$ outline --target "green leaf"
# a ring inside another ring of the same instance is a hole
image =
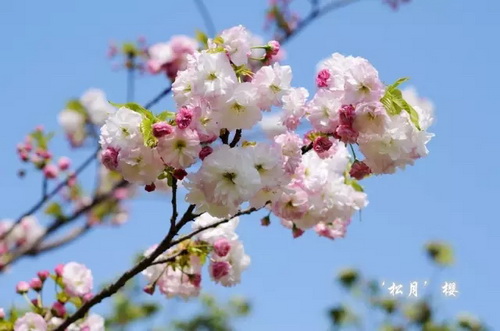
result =
[[[151,119],[154,119],[155,117],[152,112],[146,109],[140,105],[136,103],[132,102],[121,104],[108,101],[110,104],[117,108],[119,108],[124,107],[139,113]]]
[[[65,108],[69,110],[72,110],[84,116],[85,118],[87,115],[87,113],[85,108],[78,99],[71,99],[66,103],[66,107]]]
[[[418,114],[414,108],[404,100],[402,93],[398,88],[401,84],[409,80],[409,78],[401,78],[391,85],[387,86],[384,96],[379,100],[384,106],[387,112],[391,116],[395,116],[400,114],[403,110],[407,112],[413,125],[420,131],[421,129],[419,122],[419,118]]]
[[[152,126],[154,123],[154,119],[149,118],[144,116],[140,126],[140,129],[144,139],[144,145],[151,148],[155,147],[157,144],[157,138],[153,136],[153,131]]]
[[[47,149],[49,141],[54,137],[54,133],[53,132],[47,133],[49,134],[44,134],[44,132],[39,130],[34,130],[30,135],[30,137],[34,139],[37,145],[40,149],[45,150]]]
[[[204,47],[204,49],[208,48],[208,36],[203,32],[199,30],[198,29],[195,33],[195,39],[201,43]]]
[[[160,113],[155,117],[160,121],[164,121],[168,119],[168,118],[172,118],[175,117],[175,112],[165,111]]]
[[[437,264],[443,266],[451,266],[454,262],[454,256],[452,247],[448,244],[444,242],[438,241],[432,241],[427,243],[425,247],[427,253],[430,259]]]
[[[53,202],[47,206],[45,210],[45,213],[48,215],[54,216],[56,218],[63,218],[63,214],[62,209],[60,204],[56,202]]]
[[[224,44],[224,39],[220,36],[218,36],[213,39],[213,43],[219,46]]]

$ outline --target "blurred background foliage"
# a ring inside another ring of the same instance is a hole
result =
[[[335,284],[343,289],[345,295],[326,311],[330,322],[331,330],[360,330],[401,331],[421,330],[426,331],[481,331],[492,330],[471,313],[463,313],[456,316],[443,316],[437,312],[443,310],[443,302],[437,303],[437,295],[444,295],[441,287],[430,286],[437,281],[437,275],[453,265],[454,261],[453,249],[449,244],[439,241],[430,241],[424,247],[425,254],[435,270],[430,279],[430,285],[425,287],[419,284],[417,296],[409,296],[407,291],[400,295],[392,295],[383,281],[365,276],[361,270],[353,268],[344,268],[339,271],[335,279]],[[174,319],[165,325],[159,325],[150,330],[159,331],[227,331],[236,330],[233,323],[239,318],[243,318],[251,313],[251,303],[244,298],[234,297],[227,302],[222,302],[210,294],[203,294],[197,300],[197,311],[183,319]],[[165,313],[162,307],[162,301],[156,301],[152,298],[143,301],[144,294],[139,286],[135,282],[114,297],[113,309],[106,319],[107,330],[128,330],[135,322],[144,321]]]

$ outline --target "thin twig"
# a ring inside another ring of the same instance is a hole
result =
[[[166,88],[158,95],[153,99],[152,100],[145,104],[144,108],[148,109],[152,107],[159,102],[162,98],[166,96],[171,92],[172,86],[169,86]]]
[[[172,241],[174,237],[182,227],[190,221],[193,217],[192,212],[196,206],[190,205],[177,225],[170,228],[167,234],[162,241],[152,253],[143,259],[133,267],[127,271],[114,283],[108,286],[80,307],[75,313],[70,316],[54,330],[57,331],[63,331],[72,323],[85,316],[86,313],[95,305],[114,294],[125,285],[128,281],[151,265],[155,260],[155,259],[172,246]]]
[[[297,24],[296,28],[289,33],[285,35],[281,38],[280,43],[283,43],[289,40],[293,37],[299,34],[299,33],[316,19],[321,17],[332,11],[342,8],[354,3],[358,2],[363,0],[336,0],[329,3],[319,8],[312,9],[308,16],[307,16]]]
[[[216,30],[214,22],[207,7],[205,5],[203,1],[204,0],[194,0],[195,3],[204,21],[205,26],[210,37],[215,37],[216,33],[217,30]]]
[[[237,129],[235,132],[233,139],[230,144],[231,149],[232,148],[235,147],[241,138],[242,134],[242,130],[241,129]]]
[[[44,204],[58,193],[62,189],[67,186],[68,182],[73,178],[77,176],[96,158],[98,154],[100,149],[98,148],[95,152],[88,157],[75,171],[74,175],[70,176],[65,180],[61,182],[49,192],[44,196],[33,206],[27,211],[19,217],[16,221],[9,229],[0,236],[0,240],[2,240],[8,236],[21,222],[24,218],[38,211]]]
[[[4,267],[12,264],[18,260],[22,257],[26,255],[36,255],[34,253],[44,240],[51,234],[63,226],[69,224],[77,219],[92,209],[99,204],[105,201],[114,195],[115,190],[121,187],[128,185],[128,181],[122,180],[113,187],[110,191],[105,194],[95,196],[91,203],[79,209],[73,214],[71,216],[60,219],[57,219],[54,221],[46,228],[44,233],[36,240],[32,244],[27,247],[22,247],[12,253],[11,257],[4,263]]]
[[[171,201],[172,207],[172,214],[170,222],[170,226],[171,228],[175,227],[175,224],[178,216],[177,207],[177,179],[174,177],[172,180],[172,197]]]
[[[49,242],[44,243],[42,242],[38,247],[33,249],[32,251],[28,252],[28,255],[35,256],[60,247],[73,241],[80,237],[87,232],[92,228],[88,223],[82,226],[74,229],[67,234],[61,237],[56,239]]]

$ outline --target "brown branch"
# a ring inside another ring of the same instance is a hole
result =
[[[39,246],[27,253],[30,255],[35,256],[65,245],[75,240],[83,235],[87,232],[92,228],[89,224],[84,224],[86,225],[76,228],[75,228],[62,237],[55,239],[49,242],[42,242]]]
[[[161,92],[160,93],[160,94],[147,103],[145,104],[144,108],[148,109],[152,107],[159,102],[162,98],[166,96],[171,92],[172,86],[169,86]]]
[[[59,183],[56,187],[46,194],[33,206],[30,209],[20,216],[10,228],[0,236],[0,241],[6,238],[21,222],[24,218],[37,212],[46,202],[52,198],[62,189],[67,186],[68,182],[73,178],[79,175],[86,167],[92,163],[92,162],[97,156],[99,152],[100,148],[98,148],[95,152],[88,157],[75,171],[73,176],[70,176],[65,180]]]
[[[241,129],[237,129],[235,132],[233,139],[230,144],[231,149],[232,148],[235,147],[241,138],[242,134],[242,130]]]
[[[194,205],[190,205],[179,222],[175,227],[170,227],[168,234],[151,254],[143,259],[133,267],[120,276],[118,280],[105,288],[90,300],[84,304],[72,315],[67,318],[55,331],[63,331],[72,323],[85,316],[86,313],[94,306],[117,292],[132,278],[150,266],[155,263],[155,259],[168,249],[182,242],[207,229],[212,228],[224,223],[237,216],[249,214],[259,209],[252,208],[239,212],[230,218],[222,220],[211,225],[199,229],[177,240],[173,241],[174,236],[193,218]]]
[[[99,204],[105,201],[113,196],[116,189],[127,186],[129,184],[124,179],[118,183],[107,193],[95,196],[91,203],[79,209],[73,214],[71,216],[60,219],[57,219],[48,226],[43,234],[37,240],[27,247],[22,247],[12,253],[12,256],[4,263],[4,267],[12,264],[24,256],[29,255],[37,255],[36,253],[37,249],[46,238],[51,234],[60,228],[74,221],[86,213]]]
[[[321,7],[312,5],[313,7],[309,14],[302,20],[297,24],[296,28],[279,40],[281,44],[286,42],[298,34],[303,30],[315,20],[323,16],[332,11],[340,9],[354,3],[361,1],[362,0],[336,0],[329,3]]]

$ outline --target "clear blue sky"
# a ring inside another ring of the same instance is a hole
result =
[[[371,203],[363,213],[363,221],[354,220],[346,239],[332,242],[310,233],[294,241],[287,231],[277,224],[261,229],[257,216],[245,217],[238,230],[253,261],[240,286],[228,289],[207,285],[207,289],[223,297],[238,293],[250,297],[255,308],[251,317],[238,324],[238,330],[324,330],[328,326],[324,310],[341,296],[333,284],[333,274],[345,265],[361,267],[374,277],[403,283],[428,279],[431,272],[420,249],[428,239],[444,239],[455,245],[458,263],[443,274],[443,279],[457,281],[460,293],[457,299],[440,299],[447,304],[439,310],[445,316],[464,310],[476,313],[494,327],[500,328],[500,294],[499,275],[500,229],[498,211],[498,125],[500,117],[495,97],[499,95],[499,49],[498,42],[500,5],[498,1],[415,0],[394,13],[378,0],[367,0],[323,17],[287,45],[288,60],[294,71],[294,85],[312,89],[316,63],[334,51],[366,57],[377,67],[384,82],[408,75],[421,94],[434,100],[438,122],[432,128],[437,137],[430,143],[430,156],[397,175],[369,179],[365,184]],[[3,1],[0,7],[0,37],[2,41],[0,68],[1,85],[0,92],[4,125],[0,147],[3,153],[0,181],[1,217],[15,218],[40,196],[39,179],[31,172],[24,181],[15,177],[19,165],[15,153],[15,144],[36,125],[42,123],[47,127],[59,131],[55,117],[68,98],[78,96],[89,87],[103,88],[111,100],[122,101],[125,97],[125,72],[111,72],[105,52],[109,40],[131,40],[142,34],[152,42],[167,40],[171,34],[192,33],[203,25],[192,1],[35,1]],[[0,307],[13,303],[14,283],[20,279],[30,279],[39,268],[50,268],[60,262],[79,261],[92,268],[97,283],[102,283],[129,267],[132,255],[157,242],[168,227],[168,201],[158,196],[146,196],[131,204],[131,221],[119,229],[99,229],[72,245],[42,258],[21,260],[9,274],[0,276]],[[241,23],[262,36],[265,1],[211,1],[211,11],[218,30]],[[142,77],[137,82],[137,101],[146,102],[166,85],[163,77]],[[56,139],[55,151],[82,160],[91,150],[71,152],[61,139]],[[175,311],[183,311],[182,304],[175,304]],[[164,101],[158,110],[172,104]]]

